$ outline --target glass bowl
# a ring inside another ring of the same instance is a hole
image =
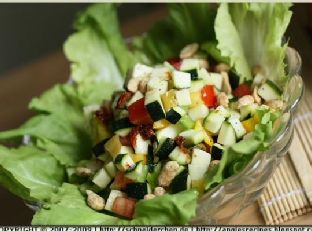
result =
[[[257,153],[252,160],[241,172],[234,176],[230,177],[207,193],[202,196],[199,200],[196,212],[196,217],[191,220],[189,224],[227,224],[245,208],[255,201],[261,194],[271,176],[274,172],[281,159],[286,153],[291,143],[293,135],[294,117],[296,109],[304,91],[304,86],[303,81],[300,75],[301,65],[301,58],[297,51],[292,48],[287,48],[286,65],[287,63],[286,71],[289,78],[285,86],[283,94],[283,98],[287,105],[282,116],[278,119],[283,128],[277,132],[270,140],[270,148],[266,151]]]
[[[227,224],[245,208],[255,201],[261,193],[280,161],[280,158],[285,155],[290,145],[292,139],[294,122],[293,122],[295,111],[303,94],[304,88],[303,82],[299,72],[301,69],[301,58],[297,51],[292,48],[288,48],[286,58],[288,81],[285,86],[283,97],[287,105],[283,114],[279,119],[280,124],[285,126],[270,140],[270,149],[264,152],[258,152],[247,166],[238,174],[229,178],[202,196],[199,200],[195,217],[188,223],[193,224],[205,224],[209,225],[216,224]],[[24,202],[31,210],[36,211],[42,206],[37,203]],[[28,144],[30,140],[30,136],[24,136],[23,143]]]

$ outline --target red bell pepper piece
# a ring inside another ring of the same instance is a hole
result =
[[[181,66],[182,60],[179,58],[172,58],[166,61],[169,62],[175,69],[179,70]]]
[[[124,173],[118,171],[116,174],[113,182],[112,185],[115,189],[124,189],[128,186],[126,185],[129,184],[133,182],[133,181],[125,177]]]
[[[112,211],[117,214],[128,218],[132,218],[134,214],[136,202],[137,201],[131,198],[119,197],[117,197],[114,202],[113,204]]]
[[[205,85],[202,90],[201,92],[202,94],[202,98],[206,106],[210,107],[208,108],[216,107],[217,105],[217,97],[215,92],[214,87],[213,85]]]
[[[233,95],[236,97],[241,97],[247,95],[251,95],[252,91],[251,93],[251,89],[249,85],[244,83],[242,84],[241,84],[234,90]]]
[[[129,115],[129,119],[131,123],[137,125],[148,124],[152,124],[153,122],[153,121],[144,105],[144,98],[142,98],[129,106],[128,109]]]

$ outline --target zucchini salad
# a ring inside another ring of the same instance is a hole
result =
[[[212,187],[207,187],[207,175],[212,175],[214,170],[220,163],[226,150],[232,147],[238,149],[247,149],[254,144],[251,139],[264,114],[269,112],[271,118],[267,118],[267,122],[279,117],[285,104],[281,99],[282,91],[274,82],[264,77],[261,67],[253,67],[253,80],[244,81],[226,64],[214,61],[200,50],[198,44],[194,43],[186,46],[181,50],[179,58],[167,60],[162,64],[154,66],[149,66],[138,63],[132,68],[125,85],[125,90],[116,92],[110,101],[105,102],[100,106],[91,105],[84,108],[85,113],[88,117],[93,130],[94,145],[92,149],[93,159],[81,161],[74,169],[74,175],[81,178],[80,190],[84,192],[89,207],[97,211],[109,211],[118,216],[129,218],[133,217],[136,203],[141,200],[152,200],[165,194],[174,194],[185,190],[196,189],[201,195]],[[228,171],[234,172],[240,168],[240,164],[233,163]]]

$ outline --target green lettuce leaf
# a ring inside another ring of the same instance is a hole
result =
[[[130,221],[94,211],[86,205],[86,200],[75,185],[64,183],[57,193],[52,197],[51,202],[42,207],[34,216],[32,222],[33,225],[62,225],[70,224],[105,225],[131,225],[170,224],[185,224],[189,219],[195,215],[195,212],[197,197],[196,191],[186,191],[173,195],[167,195],[146,201],[139,201],[136,207],[135,219]]]
[[[181,49],[187,44],[196,42],[201,43],[208,40],[214,40],[215,36],[213,26],[215,15],[215,11],[211,9],[211,5],[206,3],[194,3],[190,4],[180,3],[176,3],[172,4],[168,4],[168,9],[169,15],[166,19],[155,24],[148,32],[141,36],[136,37],[133,41],[134,53],[140,61],[149,64],[156,64],[173,57],[177,57]]]
[[[114,217],[96,212],[89,207],[88,206],[85,199],[80,192],[77,186],[70,184],[64,183],[57,193],[52,196],[50,203],[44,205],[34,216],[32,222],[33,225],[64,225],[68,224],[75,225],[90,224],[88,225],[111,224],[115,224],[118,219]]]
[[[55,192],[65,179],[65,170],[54,157],[49,154],[32,146],[27,146],[16,149],[11,149],[0,146],[0,184],[5,187],[14,194],[28,201],[45,201],[49,199],[51,195]]]
[[[278,83],[282,83],[285,79],[284,67],[284,61],[286,45],[282,46],[282,38],[289,23],[292,14],[289,9],[292,4],[286,3],[272,3],[268,4],[258,3],[246,3],[242,4],[228,3],[221,3],[217,13],[214,27],[218,43],[217,47],[221,52],[222,56],[229,57],[230,61],[230,65],[234,68],[241,78],[241,82],[245,79],[249,80],[252,76],[252,68],[256,66],[261,66],[266,77]]]
[[[106,41],[90,28],[86,28],[71,35],[67,40],[64,46],[64,51],[71,64],[71,76],[77,84],[78,93],[81,100],[83,101],[84,105],[93,104],[100,104],[105,99],[109,98],[114,91],[122,87],[123,82],[123,78],[115,61],[113,56],[110,52],[108,47]]]
[[[34,145],[43,149],[52,154],[61,164],[71,166],[77,164],[80,160],[90,158],[90,151],[92,144],[89,132],[86,125],[82,107],[74,87],[73,85],[57,85],[45,93],[40,97],[33,100],[30,104],[30,108],[41,113],[27,121],[26,123],[19,128],[13,130],[0,132],[0,140],[9,139],[30,135],[32,138]]]
[[[201,45],[201,49],[207,52],[215,61],[227,64],[231,63],[230,62],[228,57],[225,57],[221,55],[221,51],[217,48],[217,42],[215,41],[210,41],[206,42]]]
[[[139,201],[136,206],[135,219],[126,222],[124,221],[119,222],[119,224],[132,225],[160,225],[158,224],[167,225],[172,225],[174,224],[179,225],[183,225],[187,223],[191,218],[195,216],[195,209],[196,211],[198,192],[195,190],[189,190],[187,191],[183,191],[179,193],[170,195],[169,194],[149,200],[145,200]]]
[[[104,99],[108,99],[116,89],[122,88],[123,82],[127,72],[134,64],[136,60],[128,48],[121,34],[118,22],[116,5],[112,3],[107,3],[103,4],[94,4],[81,13],[75,22],[75,26],[76,32],[71,35],[64,44],[64,51],[66,56],[71,63],[71,76],[77,84],[78,94],[84,105],[95,104],[100,104]]]
[[[128,48],[124,38],[122,36],[120,29],[117,12],[117,4],[104,3],[106,4],[94,4],[89,7],[83,12],[79,16],[75,22],[75,29],[80,31],[86,28],[92,28],[99,33],[101,37],[105,40],[110,52],[113,54],[114,58],[118,65],[122,76],[126,75],[128,70],[135,64],[135,60],[132,54]]]

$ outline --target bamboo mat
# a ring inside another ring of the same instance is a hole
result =
[[[298,110],[295,120],[294,138],[288,152],[283,159],[258,200],[258,202],[262,215],[267,225],[281,224],[296,217],[312,211],[312,129],[312,90],[307,89]]]

